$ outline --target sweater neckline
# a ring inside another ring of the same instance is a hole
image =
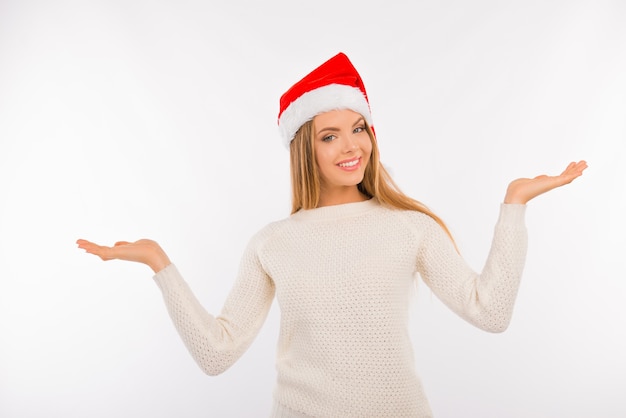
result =
[[[366,201],[327,206],[317,208],[304,210],[304,208],[290,216],[294,220],[328,220],[356,216],[369,211],[373,209],[379,205],[376,199],[372,198]]]

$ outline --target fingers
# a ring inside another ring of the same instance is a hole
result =
[[[76,241],[79,248],[90,254],[96,255],[105,261],[112,259],[110,254],[111,250],[111,247],[104,246],[98,245],[92,242],[82,239]]]
[[[571,162],[567,167],[561,174],[559,177],[563,180],[563,184],[567,184],[571,182],[575,179],[583,174],[583,172],[587,167],[586,161],[582,160],[577,162]]]
[[[587,168],[587,164],[586,161],[582,160],[581,161],[575,162],[571,162],[566,168],[563,172],[562,174],[571,173],[579,173],[579,175]]]
[[[573,168],[580,176],[582,173],[588,166],[586,161],[582,160],[575,164]]]
[[[87,252],[91,252],[98,247],[100,247],[98,245],[89,241],[82,239],[80,239],[76,241],[78,248],[85,250]]]

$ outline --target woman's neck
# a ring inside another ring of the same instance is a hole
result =
[[[325,190],[323,188],[320,192],[320,198],[317,207],[321,207],[360,202],[368,200],[369,198],[360,192],[356,186],[336,188],[330,190]]]

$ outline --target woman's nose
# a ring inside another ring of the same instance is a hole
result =
[[[350,152],[354,151],[358,148],[357,141],[353,138],[349,136],[346,136],[346,138],[344,142],[344,148],[345,152]]]

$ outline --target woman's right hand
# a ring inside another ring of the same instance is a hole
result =
[[[142,263],[147,265],[156,273],[171,264],[170,260],[159,244],[154,241],[146,239],[142,239],[134,242],[129,242],[121,241],[116,243],[111,247],[98,245],[92,242],[82,239],[77,240],[78,247],[84,250],[88,253],[96,255],[105,261],[116,259]]]

